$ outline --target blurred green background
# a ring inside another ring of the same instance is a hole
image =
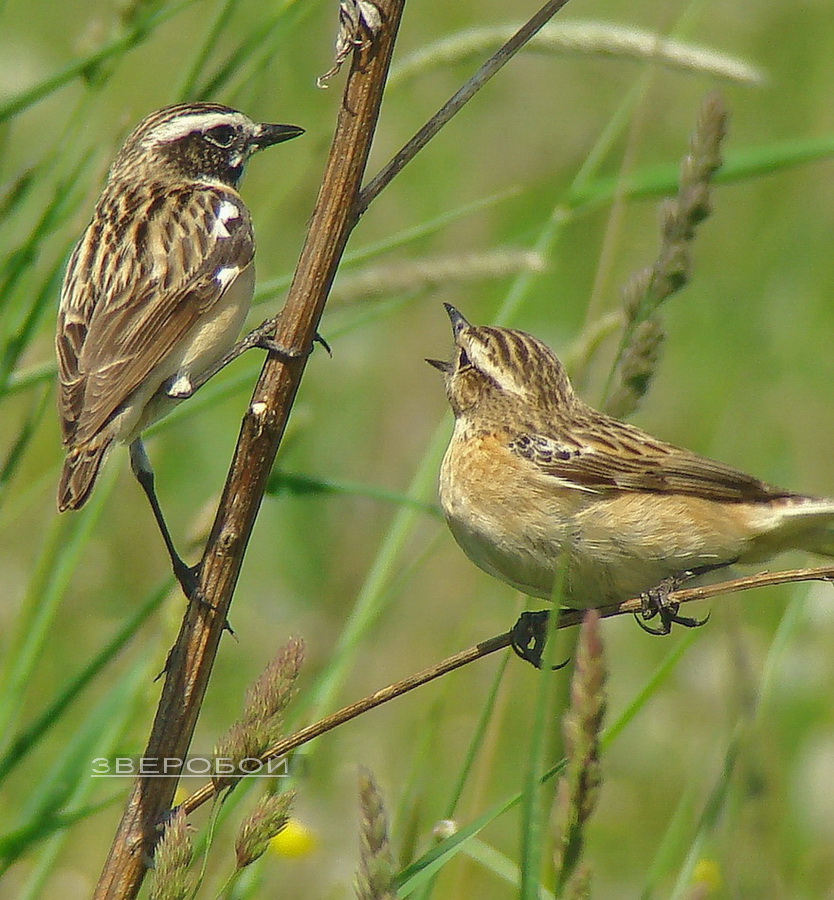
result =
[[[192,750],[206,753],[239,713],[244,691],[290,634],[308,643],[294,721],[305,722],[512,625],[524,599],[472,567],[435,514],[363,494],[359,487],[434,503],[437,465],[451,425],[440,378],[423,360],[447,355],[452,343],[442,301],[452,302],[474,323],[498,321],[531,331],[565,354],[598,319],[618,308],[621,287],[658,249],[657,205],[688,144],[704,93],[719,86],[732,113],[726,160],[751,167],[771,153],[768,171],[730,178],[713,192],[714,212],[698,233],[692,283],[664,309],[667,340],[656,381],[633,421],[660,436],[799,491],[834,496],[834,264],[834,103],[834,20],[827,0],[669,3],[572,0],[557,21],[612,22],[721,51],[761,69],[766,79],[752,84],[644,60],[592,53],[525,52],[498,75],[373,204],[351,238],[341,287],[320,325],[334,356],[317,350],[308,365],[277,467],[351,489],[265,498],[230,616],[238,637],[223,641]],[[54,402],[52,337],[63,261],[88,220],[112,155],[130,128],[152,109],[192,96],[227,102],[259,120],[300,124],[306,136],[255,158],[241,189],[256,222],[260,299],[252,323],[277,310],[300,247],[329,145],[344,75],[320,91],[314,81],[331,63],[336,11],[333,2],[121,3],[8,0],[0,5],[0,251],[0,530],[2,686],[0,784],[0,897],[88,897],[103,862],[129,783],[89,781],[89,758],[142,750],[160,689],[155,681],[184,609],[147,506],[119,450],[85,512],[57,517],[54,496],[62,455]],[[588,835],[595,898],[688,896],[834,898],[834,592],[821,584],[748,593],[715,601],[708,627],[662,639],[645,636],[629,618],[606,622],[611,722],[621,717],[671,653],[682,656],[605,752],[603,793]],[[356,766],[368,765],[381,783],[405,863],[430,846],[432,826],[443,816],[501,661],[492,657],[361,718],[314,744],[298,762],[296,817],[316,834],[317,848],[298,859],[268,853],[234,896],[347,897],[358,853]],[[251,352],[157,429],[148,443],[164,510],[183,550],[209,526],[260,359]],[[519,789],[538,676],[530,667],[511,659],[455,818],[464,824]],[[387,95],[369,168],[373,174],[475,69],[480,57],[434,62],[393,84]],[[523,21],[535,4],[413,2],[406,9],[395,61],[462,30]],[[461,855],[444,869],[432,897],[513,898],[518,889],[495,870]],[[165,596],[70,704],[59,696],[146,603]],[[209,897],[230,869],[234,831],[251,795],[221,825],[209,858]],[[518,812],[496,818],[480,838],[514,861],[518,856]],[[610,338],[593,358],[583,396],[597,402],[616,344]],[[12,741],[56,702],[51,725],[24,753]],[[619,178],[645,175],[651,196],[631,198]],[[351,293],[349,279],[362,274],[375,285],[371,293]]]

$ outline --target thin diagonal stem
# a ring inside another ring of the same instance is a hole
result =
[[[421,671],[377,691],[299,730],[266,750],[260,759],[265,762],[282,756],[359,716],[455,670],[510,646],[514,640],[512,630],[481,642]],[[834,566],[826,566],[757,574],[713,584],[677,590],[669,593],[669,602],[679,604],[708,599],[765,586],[812,581],[834,581]],[[643,601],[640,597],[596,609],[601,619],[641,612]],[[214,785],[208,783],[192,794],[179,807],[189,815],[214,796]],[[557,629],[573,627],[582,623],[585,614],[584,610],[562,609],[556,624]]]
[[[413,137],[370,182],[361,192],[357,204],[357,216],[361,216],[373,200],[404,167],[448,122],[474,95],[493,76],[566,4],[569,0],[550,0],[530,19],[491,57],[476,72]]]

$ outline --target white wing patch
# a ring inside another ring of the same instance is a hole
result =
[[[194,392],[193,384],[187,375],[181,373],[172,377],[164,387],[167,395],[173,399],[186,399],[191,396]]]
[[[225,224],[240,217],[240,211],[236,205],[230,201],[224,199],[221,203],[217,212],[212,231],[212,236],[219,239],[232,237]]]
[[[236,278],[240,271],[240,266],[227,266],[219,269],[216,274],[215,279],[223,290]]]

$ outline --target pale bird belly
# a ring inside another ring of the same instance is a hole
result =
[[[592,606],[635,597],[659,584],[664,579],[694,569],[728,565],[745,556],[756,534],[750,529],[750,505],[718,502],[695,497],[634,492],[619,494],[589,502],[577,517],[570,575],[571,591],[577,606]]]
[[[529,595],[550,598],[553,590],[554,569],[568,538],[572,499],[538,490],[525,479],[525,472],[506,448],[493,437],[482,437],[469,442],[452,441],[442,464],[440,480],[440,501],[452,534],[464,553],[481,569]]]
[[[234,345],[250,307],[254,286],[255,275],[254,266],[250,264],[230,285],[212,311],[192,328],[178,353],[173,354],[166,362],[167,374],[160,380],[160,384],[175,374],[198,375],[219,359]]]
[[[557,568],[565,555],[567,568],[562,600],[565,605],[577,608],[605,605],[640,595],[665,579],[694,568],[717,567],[748,559],[774,525],[756,521],[756,504],[721,503],[688,496],[631,492],[603,494],[573,490],[554,482],[545,489],[509,454],[468,441],[452,441],[441,468],[440,500],[451,531],[466,555],[483,570],[532,596],[551,599]]]
[[[124,424],[120,429],[123,441],[130,442],[143,430],[172,410],[181,400],[168,396],[161,388],[171,379],[183,376],[188,379],[198,376],[226,353],[234,345],[251,305],[255,278],[254,265],[250,264],[229,286],[215,306],[199,321],[195,324],[173,352],[161,362],[125,405],[123,411]]]

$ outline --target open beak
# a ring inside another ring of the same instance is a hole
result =
[[[455,338],[457,338],[461,330],[470,327],[469,323],[461,313],[452,305],[448,303],[443,303],[451,322]]]
[[[265,123],[259,125],[258,131],[254,138],[252,143],[254,152],[260,150],[272,145],[286,141],[302,135],[306,131],[302,128],[294,125],[280,124],[271,124]]]
[[[456,341],[461,331],[465,328],[470,327],[468,322],[462,314],[452,305],[448,303],[443,303],[451,322],[454,336]],[[426,359],[426,362],[445,374],[451,373],[454,367],[452,362],[434,359]]]

